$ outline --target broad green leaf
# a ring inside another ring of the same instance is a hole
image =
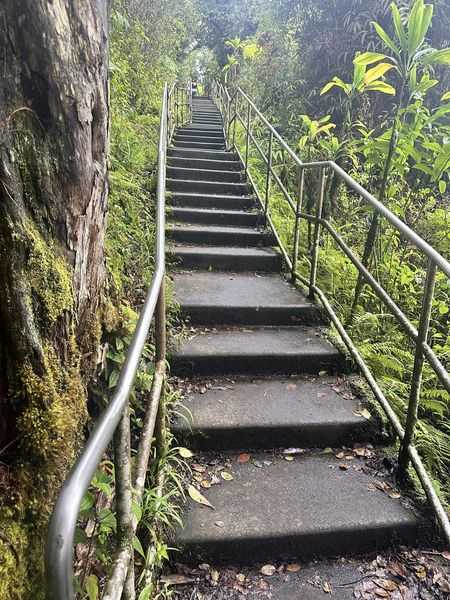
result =
[[[87,492],[83,498],[80,507],[80,512],[85,512],[89,511],[94,505],[95,501],[94,495],[89,492]]]
[[[423,42],[428,32],[429,27],[430,27],[433,15],[434,8],[432,4],[427,4],[429,5],[425,5],[422,23],[422,29],[420,33],[421,37],[421,43]]]
[[[397,55],[399,55],[399,49],[397,45],[395,43],[379,24],[376,22],[371,22],[374,27],[378,35],[385,44]]]
[[[145,560],[146,556],[144,550],[140,541],[138,537],[136,536],[134,536],[132,544],[135,551],[138,552]]]
[[[376,91],[387,94],[391,95],[395,95],[396,91],[394,87],[386,83],[381,81],[377,81],[366,86],[365,90],[368,91]]]
[[[97,600],[98,598],[98,578],[93,574],[92,574],[87,577],[86,582],[86,591],[88,595],[89,600]]]
[[[384,54],[373,52],[366,52],[356,56],[353,62],[357,65],[369,65],[379,61],[389,58]]]
[[[406,32],[401,21],[401,16],[398,8],[395,3],[391,3],[391,10],[393,21],[394,28],[401,47],[403,51],[407,52],[408,48]]]
[[[138,600],[150,600],[151,595],[153,587],[151,586],[153,585],[148,585],[140,592]]]
[[[447,186],[447,185],[446,181],[441,179],[439,182],[439,190],[441,194],[444,194],[446,190]],[[448,310],[447,311],[448,313]]]
[[[450,100],[450,91],[449,91],[445,93],[444,94],[441,98],[441,101]]]
[[[317,133],[329,133],[332,129],[336,127],[336,125],[334,124],[326,124],[328,125],[321,126],[318,128]]]
[[[420,41],[420,35],[422,27],[422,23],[424,10],[424,4],[423,0],[416,0],[410,13],[408,21],[408,51],[411,56],[417,49],[419,45]]]
[[[450,65],[450,48],[440,50],[436,50],[430,53],[423,57],[422,62],[424,65],[439,64],[446,65]]]
[[[366,70],[367,65],[363,65],[355,63],[354,62],[354,67],[353,80],[352,84],[354,88],[358,88],[361,83],[362,83]]]
[[[324,86],[320,92],[320,94],[321,96],[325,94],[329,91],[336,86],[336,83],[332,81],[330,81]]]
[[[385,73],[393,68],[393,64],[384,63],[380,63],[367,71],[364,77],[364,83],[367,84],[374,82],[384,75]]]

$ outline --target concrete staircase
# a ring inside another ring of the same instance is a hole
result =
[[[413,542],[417,533],[417,519],[401,500],[377,489],[375,473],[359,458],[339,461],[328,448],[368,441],[372,427],[357,411],[361,408],[340,376],[345,366],[344,357],[324,338],[324,321],[319,309],[283,278],[281,255],[275,247],[237,155],[226,149],[221,114],[209,98],[195,97],[192,123],[176,132],[168,158],[167,176],[171,202],[170,251],[180,267],[174,277],[175,293],[183,315],[199,332],[180,346],[171,356],[171,374],[189,378],[202,377],[203,390],[187,394],[186,405],[192,415],[191,427],[182,419],[173,426],[179,441],[202,454],[204,464],[231,464],[233,479],[200,491],[216,510],[189,501],[176,542],[187,558],[220,561],[276,560],[286,556],[306,558],[316,555],[337,555],[378,549],[394,541]],[[307,449],[289,461],[279,448]],[[251,454],[249,461],[237,461],[238,451]]]

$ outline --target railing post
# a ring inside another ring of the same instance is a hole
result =
[[[248,105],[247,113],[246,128],[246,138],[245,159],[245,169],[247,172],[248,164],[249,153],[250,131],[251,109],[251,105],[249,102]]]
[[[238,102],[237,98],[238,94],[236,90],[234,101],[234,112],[233,131],[233,135],[232,144],[233,150],[235,147],[236,130],[237,114],[237,102]]]
[[[273,137],[273,133],[274,132],[270,131],[269,138],[268,152],[267,161],[267,167],[265,189],[265,203],[264,214],[267,219],[269,205],[270,195],[270,190],[272,167],[272,159]]]
[[[291,278],[293,282],[295,282],[299,247],[300,229],[300,217],[299,215],[302,209],[303,203],[304,192],[305,170],[299,167],[298,186],[297,194],[296,211],[295,220],[294,237]]]
[[[316,284],[318,264],[320,241],[321,225],[320,220],[322,217],[324,201],[326,177],[325,176],[325,167],[321,167],[320,182],[320,190],[319,199],[316,212],[316,221],[314,231],[311,266],[310,277],[310,284],[309,297],[312,301],[315,295],[313,288]]]
[[[418,416],[418,407],[421,390],[424,359],[423,344],[427,342],[429,330],[437,267],[433,261],[429,258],[427,269],[424,292],[422,303],[421,313],[415,350],[415,354],[407,416],[405,428],[405,434],[401,444],[399,455],[398,475],[400,479],[405,477],[407,468],[409,463],[409,448],[413,441],[415,428]]]
[[[166,312],[165,289],[165,284],[163,279],[155,311],[155,346],[156,362],[166,360],[166,348],[167,344],[166,339]]]
[[[114,456],[115,478],[115,499],[117,510],[117,544],[118,548],[132,547],[132,539],[134,534],[133,527],[132,496],[131,467],[131,436],[130,421],[129,402],[127,402],[118,428],[114,435]],[[123,564],[124,571],[126,572],[133,566],[129,564]],[[124,594],[124,598],[130,599],[130,588]],[[132,573],[127,578],[129,582],[134,580]]]

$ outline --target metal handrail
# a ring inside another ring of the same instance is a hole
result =
[[[73,552],[75,528],[82,500],[122,418],[129,418],[126,412],[128,401],[134,382],[153,318],[155,318],[155,361],[156,365],[154,383],[158,393],[153,394],[148,403],[155,402],[156,406],[150,407],[153,417],[153,427],[160,398],[164,374],[166,354],[166,316],[164,286],[165,272],[165,204],[166,182],[166,159],[167,149],[172,133],[169,128],[173,122],[179,123],[178,115],[174,118],[174,98],[179,88],[174,84],[170,89],[165,84],[162,101],[157,164],[158,175],[155,222],[156,233],[155,268],[143,307],[118,382],[115,392],[108,406],[98,420],[83,450],[63,485],[51,517],[47,538],[46,557],[47,597],[51,600],[70,600],[74,599],[73,576]],[[145,479],[147,464],[145,460],[140,462],[138,469],[141,480]],[[146,453],[147,463],[152,436],[151,434]],[[137,486],[142,493],[143,481],[138,481]],[[120,588],[114,596],[120,598],[122,592]],[[121,579],[122,586],[127,569]],[[161,380],[155,384],[157,376]]]
[[[437,268],[450,278],[450,263],[429,244],[357,182],[343,169],[333,161],[303,162],[271,124],[242,89],[238,87],[231,93],[219,81],[212,85],[213,96],[223,115],[229,148],[238,153],[250,182],[265,213],[268,225],[272,229],[293,280],[298,281],[307,288],[311,299],[317,299],[321,302],[351,355],[359,367],[401,441],[399,475],[404,475],[407,465],[411,462],[441,526],[446,539],[450,544],[450,523],[446,512],[423,465],[417,450],[413,444],[424,359],[428,362],[445,389],[450,392],[450,375],[428,343],[430,315]],[[364,280],[391,311],[408,336],[415,344],[415,358],[405,430],[390,404],[324,293],[316,284],[322,227],[328,232],[339,247],[356,268]],[[411,322],[379,282],[372,276],[367,267],[353,252],[329,220],[324,217],[326,170],[331,170],[370,207],[379,215],[383,217],[407,240],[427,257],[427,273],[418,330]],[[295,217],[292,258],[284,246],[269,215],[270,188],[272,181],[277,185]],[[275,140],[293,161],[298,170],[298,188],[294,199],[275,171],[272,162],[273,145]],[[309,278],[303,277],[297,270],[299,247],[300,218],[314,224],[314,231]],[[302,213],[305,175],[306,169],[317,169],[320,173],[320,192],[316,201],[316,215]],[[248,167],[250,146],[252,142],[266,166],[265,194],[263,199]],[[251,116],[260,121],[268,134],[268,152],[267,156],[251,131]],[[244,157],[236,144],[236,123],[241,124],[245,138]],[[237,106],[244,101],[244,118]]]

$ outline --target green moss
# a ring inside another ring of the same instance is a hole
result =
[[[17,517],[12,511],[0,511],[1,530],[0,539],[0,600],[22,600],[31,596],[36,600],[44,600],[43,564],[45,532],[43,526],[35,525],[24,525],[16,521]]]
[[[26,454],[33,457],[33,462],[41,462],[47,466],[46,480],[50,479],[57,483],[73,462],[79,441],[81,429],[87,418],[86,401],[86,391],[80,377],[78,360],[75,358],[68,367],[64,367],[52,347],[48,344],[45,348],[45,372],[42,376],[36,374],[30,364],[25,364],[20,375],[23,391],[27,398],[26,408],[19,418],[18,425]],[[75,357],[77,356],[75,348],[73,349]],[[50,494],[47,488],[46,495]]]
[[[34,303],[39,305],[37,309],[38,316],[48,325],[53,325],[64,312],[71,309],[73,304],[72,273],[65,259],[58,255],[53,243],[45,240],[32,222],[28,219],[25,230],[29,247],[29,254],[25,269],[26,269]]]

